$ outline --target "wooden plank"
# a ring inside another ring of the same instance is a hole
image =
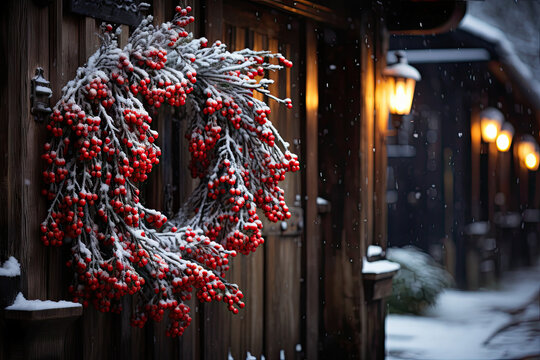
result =
[[[270,359],[279,359],[281,349],[285,352],[285,358],[289,359],[297,356],[295,348],[300,342],[300,310],[301,246],[300,238],[283,238],[276,236],[267,236],[265,246],[266,263],[265,316],[265,356]]]
[[[10,224],[8,220],[9,206],[8,207],[9,192],[8,171],[3,171],[0,176],[0,203],[5,205],[0,208],[0,261],[4,261],[13,254],[7,249],[12,247],[11,241],[9,241],[8,228]],[[0,59],[0,81],[6,85],[0,87],[0,123],[3,129],[9,129],[9,95],[11,90],[8,81],[9,76],[10,62],[8,56],[2,56]],[[0,51],[4,54],[9,53],[10,31],[11,23],[9,18],[12,18],[11,9],[13,2],[0,2]],[[5,155],[0,157],[0,167],[7,170],[9,166],[8,153],[8,141],[2,141],[0,144],[0,152]],[[0,336],[3,335],[0,329]]]
[[[29,86],[29,80],[20,77],[26,75],[28,66],[27,47],[27,21],[26,14],[28,10],[28,0],[19,2],[10,2],[7,39],[7,49],[20,49],[20,51],[14,51],[11,59],[7,64],[7,78],[8,98],[7,117],[2,119],[3,124],[7,130],[7,211],[6,215],[7,223],[7,253],[11,256],[15,256],[20,262],[22,266],[21,283],[22,289],[26,292],[28,286],[26,260],[21,257],[24,253],[22,246],[24,240],[22,236],[24,223],[22,213],[24,204],[23,193],[23,181],[21,163],[22,148],[26,139],[22,130],[22,118],[30,118],[27,109],[29,102],[28,94]]]
[[[365,222],[373,220],[364,216],[363,188],[367,171],[362,172],[361,165],[367,155],[362,150],[365,118],[361,112],[364,105],[362,98],[358,95],[363,85],[363,72],[356,61],[365,56],[364,47],[358,48],[353,45],[356,41],[355,37],[342,32],[328,30],[323,33],[326,40],[319,42],[319,52],[327,55],[320,58],[321,64],[319,68],[320,81],[319,96],[320,104],[319,147],[325,151],[319,151],[319,185],[322,196],[331,202],[331,213],[321,216],[324,249],[323,278],[323,296],[324,300],[322,322],[324,336],[321,340],[324,351],[320,356],[324,358],[361,358],[360,353],[362,326],[363,289],[361,276],[362,242],[365,238]],[[352,90],[345,92],[335,91],[338,87]],[[344,53],[352,54],[346,57],[338,55]]]
[[[477,108],[473,108],[471,112],[471,189],[471,214],[472,220],[481,220],[480,191],[480,159],[481,133],[479,111]]]
[[[209,0],[204,3],[203,7],[205,14],[205,37],[212,43],[222,38],[223,34],[223,0]]]
[[[374,112],[375,80],[374,76],[375,72],[373,59],[375,58],[374,49],[375,40],[374,37],[375,30],[371,25],[373,18],[372,13],[364,12],[362,15],[362,32],[361,65],[362,89],[361,96],[363,104],[362,113],[361,153],[366,155],[361,156],[361,161],[360,165],[361,171],[360,175],[363,204],[361,218],[364,229],[360,233],[361,236],[359,246],[360,255],[359,262],[362,263],[362,257],[366,252],[367,245],[373,243],[373,232],[374,216],[373,205],[374,201],[373,197],[375,189],[374,186],[374,157],[373,153],[376,151],[374,139]],[[358,351],[360,358],[366,358],[366,350],[368,346],[367,331],[368,326],[366,316],[367,309],[364,304],[363,287],[358,295],[360,318],[360,342]]]
[[[381,246],[385,251],[387,246],[387,213],[388,205],[386,201],[387,173],[387,126],[389,118],[388,105],[386,99],[384,80],[382,76],[383,70],[386,65],[385,60],[375,62],[375,133],[374,137],[375,141],[375,176],[374,233],[373,244]],[[380,59],[384,59],[387,52],[387,39],[388,35],[383,26],[376,24],[379,31],[375,31],[375,58]]]
[[[384,317],[386,309],[385,302],[381,300],[369,302],[366,305],[367,320],[366,318],[367,330],[367,340],[366,359],[382,359],[385,357],[384,348],[384,343],[385,339],[384,336],[380,336],[380,334],[384,334],[385,323],[379,320]]]
[[[489,144],[488,165],[488,200],[488,220],[493,223],[494,218],[495,206],[494,200],[497,192],[498,179],[497,170],[498,151],[495,142]]]
[[[28,27],[26,43],[27,48],[24,56],[28,56],[27,68],[16,74],[25,85],[22,89],[22,93],[14,93],[15,96],[22,96],[24,102],[20,117],[21,135],[20,139],[22,147],[21,152],[17,155],[21,157],[20,162],[16,165],[22,173],[21,183],[22,189],[22,209],[21,244],[23,252],[21,261],[25,280],[27,286],[24,292],[27,298],[47,298],[47,280],[47,259],[46,252],[38,237],[39,233],[39,226],[45,213],[45,201],[41,195],[41,186],[42,182],[41,171],[42,162],[40,158],[45,136],[45,132],[43,126],[35,121],[30,112],[30,82],[35,73],[36,67],[43,67],[48,77],[48,13],[46,9],[38,8],[31,1],[28,5],[27,15]]]
[[[317,41],[314,22],[306,21],[306,129],[305,137],[306,145],[305,161],[306,165],[305,184],[305,192],[307,196],[305,208],[306,283],[306,349],[307,359],[318,359],[319,309],[320,245],[319,228],[317,220],[318,173],[318,107],[319,103],[318,80],[318,68]]]

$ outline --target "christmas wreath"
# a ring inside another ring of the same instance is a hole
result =
[[[194,290],[199,301],[223,301],[234,314],[244,305],[239,287],[224,278],[231,257],[252,252],[264,241],[261,235],[262,224],[256,211],[260,208],[271,222],[290,218],[283,191],[278,185],[289,171],[297,171],[300,163],[268,119],[270,109],[264,102],[252,97],[257,91],[291,108],[291,100],[275,98],[267,89],[271,81],[260,76],[293,64],[281,55],[263,51],[244,50],[231,52],[219,41],[209,46],[205,38],[196,39],[184,29],[193,20],[190,7],[177,7],[173,21],[154,26],[151,17],[146,18],[134,31],[123,49],[118,46],[117,33],[110,25],[103,26],[100,48],[65,86],[47,125],[50,136],[44,147],[43,159],[48,165],[43,175],[46,186],[43,192],[50,202],[47,216],[41,226],[41,240],[46,245],[71,247],[72,256],[67,265],[73,269],[73,283],[69,289],[75,300],[86,306],[91,303],[102,312],[120,312],[122,296],[138,294],[131,324],[142,327],[149,318],[159,322],[167,311],[170,318],[167,335],[179,336],[190,323],[189,308],[185,303]],[[141,204],[140,186],[159,162],[161,152],[156,143],[159,134],[151,128],[152,115],[163,104],[180,107],[179,112],[189,123],[187,135],[191,157],[189,168],[193,177],[200,179],[199,184],[174,218],[168,220],[162,213]]]

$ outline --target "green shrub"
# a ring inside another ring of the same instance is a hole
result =
[[[387,251],[387,259],[391,261],[399,263],[401,267],[400,271],[394,276],[393,283],[393,291],[392,296],[388,299],[389,309],[390,313],[400,313],[421,314],[424,309],[429,306],[435,304],[438,294],[444,289],[453,286],[454,282],[450,274],[441,267],[431,256],[412,246],[401,248],[389,248]]]

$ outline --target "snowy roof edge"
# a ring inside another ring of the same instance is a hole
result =
[[[530,69],[517,55],[513,45],[501,30],[467,13],[459,25],[459,29],[479,37],[493,44],[499,56],[501,61],[508,69],[510,73],[510,77],[515,79],[524,92],[524,94],[536,109],[540,111],[540,83],[536,81]]]

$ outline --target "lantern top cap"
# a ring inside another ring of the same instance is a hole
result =
[[[394,54],[397,58],[397,62],[388,66],[383,70],[383,74],[385,77],[406,78],[414,79],[416,81],[421,81],[421,76],[417,69],[408,64],[405,52],[403,51],[395,51]]]
[[[489,107],[485,109],[480,113],[480,119],[488,119],[493,120],[498,122],[502,125],[504,123],[505,119],[503,114],[497,109],[492,107]]]
[[[525,134],[521,136],[519,140],[520,143],[526,143],[532,145],[537,149],[539,147],[535,139],[532,135],[528,134]]]
[[[504,131],[505,131],[513,135],[515,131],[513,126],[510,122],[506,121],[507,122],[504,122],[501,128],[501,132]]]

